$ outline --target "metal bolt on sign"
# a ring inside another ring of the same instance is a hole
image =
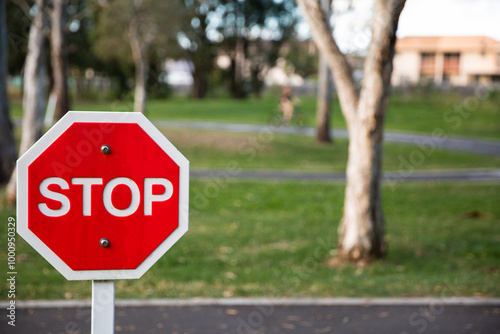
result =
[[[106,155],[109,155],[111,153],[111,149],[108,145],[105,145],[101,146],[101,152]]]
[[[100,241],[100,245],[105,248],[109,247],[110,246],[110,242],[109,239],[105,238],[102,238]]]

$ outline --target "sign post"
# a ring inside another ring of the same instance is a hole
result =
[[[110,334],[114,333],[114,302],[115,298],[114,287],[114,280],[106,281],[92,280],[92,295],[91,334]]]
[[[70,111],[18,160],[17,171],[18,192],[17,199],[18,233],[68,280],[92,280],[92,333],[113,333],[114,319],[114,279],[139,279],[188,230],[189,162],[143,114],[128,112],[78,112]]]

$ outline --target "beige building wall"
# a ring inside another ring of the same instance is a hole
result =
[[[488,85],[493,80],[499,81],[500,75],[500,42],[484,36],[444,36],[442,37],[406,37],[397,41],[393,72],[391,83],[394,85],[417,84],[422,81],[432,80],[436,85],[447,84],[461,86],[480,82]],[[422,53],[434,54],[433,66],[427,62],[424,74],[421,73],[421,61]],[[453,70],[454,66],[445,60],[445,53],[459,54],[458,71]]]
[[[435,64],[434,83],[440,86],[443,82],[443,76],[444,58],[444,54],[442,53],[436,53],[435,56]]]
[[[461,72],[465,77],[465,83],[467,84],[473,82],[474,76],[484,74],[482,75],[486,75],[492,72],[492,69],[496,69],[496,70],[500,75],[499,56],[493,53],[488,53],[484,54],[476,53],[464,52],[461,56]],[[488,82],[482,82],[485,83],[490,83]]]
[[[393,71],[391,79],[391,83],[395,85],[415,84],[418,83],[420,76],[420,54],[417,52],[406,52],[402,53],[396,53],[393,62]]]

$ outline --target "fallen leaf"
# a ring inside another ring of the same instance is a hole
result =
[[[379,319],[380,318],[385,318],[390,316],[390,312],[382,312],[377,315]]]
[[[282,328],[289,329],[294,329],[297,327],[293,324],[286,323],[282,323],[281,326]]]

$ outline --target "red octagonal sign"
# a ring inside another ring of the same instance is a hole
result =
[[[188,200],[189,162],[141,113],[91,112],[69,112],[18,160],[18,233],[69,280],[93,280],[139,278],[188,230]]]

